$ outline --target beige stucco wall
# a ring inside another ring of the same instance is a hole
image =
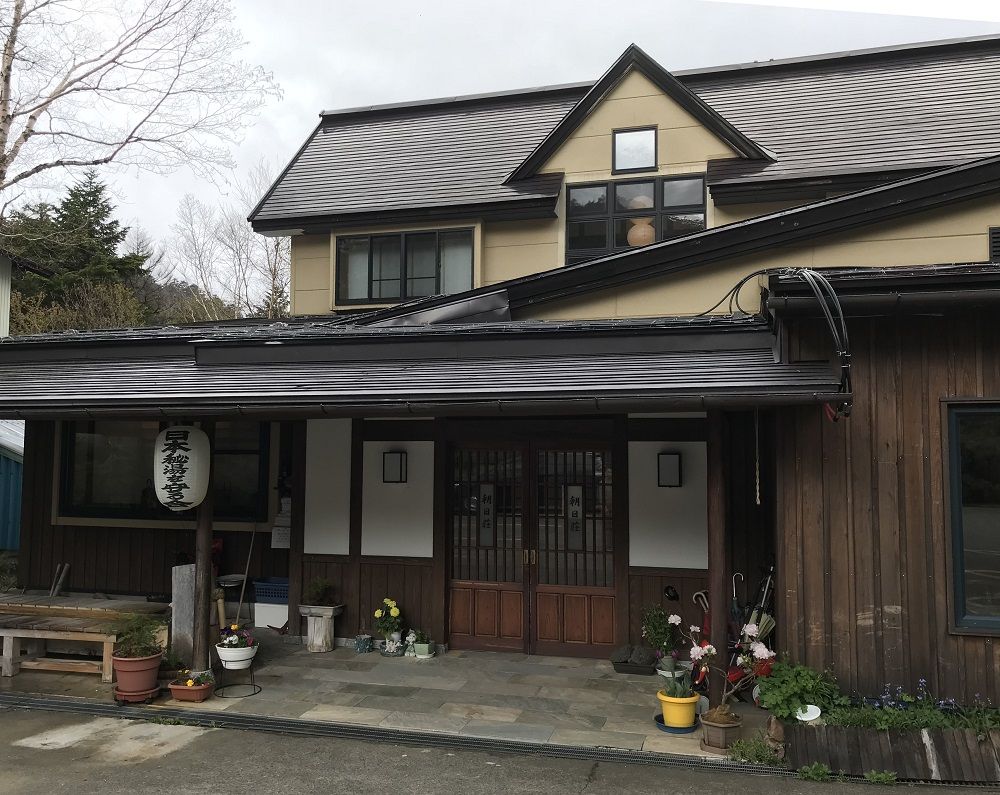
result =
[[[914,266],[986,261],[988,257],[988,228],[1000,219],[1000,197],[958,204],[951,207],[819,238],[815,242],[773,249],[766,253],[695,267],[690,271],[595,293],[581,299],[547,304],[518,315],[518,319],[580,319],[691,315],[706,311],[744,276],[759,269],[785,267],[869,267]],[[747,312],[759,309],[759,279],[747,284],[742,294],[742,306]],[[721,306],[715,312],[724,314],[729,307]]]
[[[291,253],[290,310],[292,315],[320,314],[329,312],[331,308],[331,275],[332,271],[331,240],[330,235],[308,235],[291,237]]]

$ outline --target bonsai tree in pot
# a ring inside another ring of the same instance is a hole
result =
[[[776,654],[759,639],[759,626],[749,622],[743,627],[735,651],[735,666],[723,668],[712,664],[718,654],[716,648],[706,640],[700,638],[700,628],[692,625],[687,639],[691,642],[690,657],[697,674],[697,681],[703,681],[713,674],[723,677],[724,687],[721,701],[701,716],[701,722],[704,730],[701,746],[704,750],[723,752],[739,738],[743,719],[731,710],[729,704],[737,693],[753,685],[757,675],[764,675]]]
[[[116,627],[116,642],[112,659],[117,684],[116,695],[128,699],[129,695],[150,694],[157,690],[158,674],[164,648],[159,636],[164,626],[162,622],[156,618],[144,615],[133,615]]]
[[[307,647],[310,652],[330,652],[334,644],[334,618],[342,612],[344,606],[337,603],[334,585],[326,578],[316,578],[309,583],[303,591],[302,602],[299,607],[300,615],[307,618]]]

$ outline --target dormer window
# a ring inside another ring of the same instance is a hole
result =
[[[655,127],[613,131],[612,173],[623,173],[656,170],[657,166],[656,150],[657,146],[657,135]]]

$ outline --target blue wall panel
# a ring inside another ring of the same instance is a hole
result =
[[[20,512],[21,506],[22,464],[18,461],[0,454],[0,550],[17,550],[19,545]]]

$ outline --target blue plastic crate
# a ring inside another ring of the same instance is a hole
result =
[[[259,603],[276,604],[288,604],[289,578],[269,577],[269,578],[257,579],[253,580],[255,596],[255,601]]]

